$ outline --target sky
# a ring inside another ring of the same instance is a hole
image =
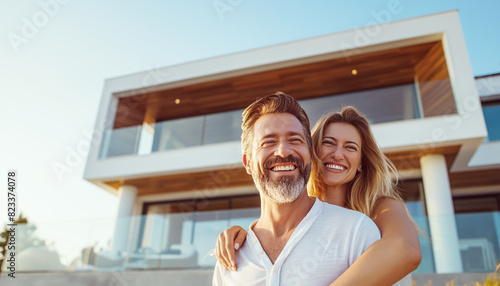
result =
[[[65,162],[67,156],[76,151],[80,143],[86,140],[85,134],[93,130],[105,80],[111,78],[172,65],[364,27],[378,17],[393,4],[399,12],[390,14],[382,21],[394,21],[458,9],[474,75],[479,76],[500,72],[500,16],[500,1],[440,0],[435,1],[413,0],[308,1],[284,0],[267,1],[252,0],[116,1],[43,0],[33,1],[1,0],[0,5],[0,176],[5,183],[0,195],[0,227],[7,223],[7,171],[17,170],[17,211],[27,216],[29,221],[39,224],[65,223],[75,221],[110,220],[115,216],[118,198],[82,178],[87,158],[79,156],[69,171],[59,179],[53,168],[54,164]]]

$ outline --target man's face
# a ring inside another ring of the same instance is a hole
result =
[[[252,175],[254,181],[261,194],[278,204],[282,204],[295,201],[305,189],[310,174],[311,166],[310,151],[306,141],[300,121],[293,115],[286,113],[279,113],[265,115],[258,119],[254,126],[252,148],[252,157],[248,158],[245,153],[243,160],[248,173]]]

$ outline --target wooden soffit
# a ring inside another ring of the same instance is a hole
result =
[[[428,52],[441,42],[432,42],[412,46],[396,48],[353,56],[347,61],[344,57],[312,63],[227,78],[185,86],[162,90],[140,95],[125,97],[119,100],[116,118],[114,124],[114,129],[142,124],[145,121],[149,123],[200,115],[242,109],[258,98],[275,92],[279,90],[289,94],[299,100],[352,92],[410,83],[414,82],[416,65],[426,56]]]
[[[420,169],[420,158],[425,155],[432,154],[441,154],[445,156],[446,161],[448,169],[450,168],[453,163],[460,148],[460,145],[453,145],[455,146],[435,147],[429,147],[412,150],[409,151],[393,152],[384,153],[395,165],[398,170],[405,170]]]
[[[160,176],[107,182],[107,184],[117,189],[123,185],[130,185],[138,187],[138,196],[144,195],[161,194],[177,192],[201,192],[212,191],[235,187],[253,185],[252,177],[246,173],[245,169],[243,167],[213,171]]]

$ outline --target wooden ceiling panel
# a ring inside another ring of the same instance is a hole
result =
[[[390,152],[385,154],[394,164],[398,170],[403,170],[420,169],[420,158],[425,155],[430,154],[441,154],[445,155],[446,160],[448,168],[450,168],[456,157],[460,148],[460,145],[456,145],[452,146],[430,148],[423,148],[418,150],[414,150],[397,152]]]
[[[154,114],[157,122],[161,121],[245,108],[256,99],[279,90],[287,93],[298,99],[304,99],[384,87],[414,82],[414,67],[437,43],[433,42],[407,47],[386,50],[352,56],[349,63],[344,57],[335,59],[233,77],[148,93],[145,100],[137,100],[132,107],[135,109],[134,116],[117,118],[114,124],[114,128],[119,128],[141,124],[147,113],[149,122]],[[133,98],[124,98],[119,101],[119,106],[131,106],[130,102]],[[353,68],[359,72],[356,76],[351,75]],[[176,98],[180,99],[180,104],[175,104]],[[138,95],[141,99],[145,96]]]
[[[162,176],[107,182],[107,184],[117,189],[122,185],[132,185],[138,187],[138,196],[146,195],[166,193],[176,192],[213,191],[225,188],[253,185],[252,177],[246,173],[245,169],[243,167],[216,171],[192,173]]]

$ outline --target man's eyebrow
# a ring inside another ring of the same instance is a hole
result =
[[[359,144],[357,142],[353,141],[346,141],[346,143],[349,143],[357,145],[359,148]],[[323,139],[327,138],[328,139],[337,140],[335,137],[329,136],[324,136]]]
[[[288,136],[300,136],[302,138],[306,137],[302,134],[302,133],[294,131],[290,131],[285,134]],[[271,138],[275,138],[279,136],[277,133],[269,133],[260,138],[262,140]]]
[[[286,134],[289,136],[299,136],[303,138],[305,137],[301,132],[291,131]]]
[[[268,134],[267,134],[260,138],[260,140],[268,139],[270,138],[274,138],[278,136],[277,133],[270,133]]]

